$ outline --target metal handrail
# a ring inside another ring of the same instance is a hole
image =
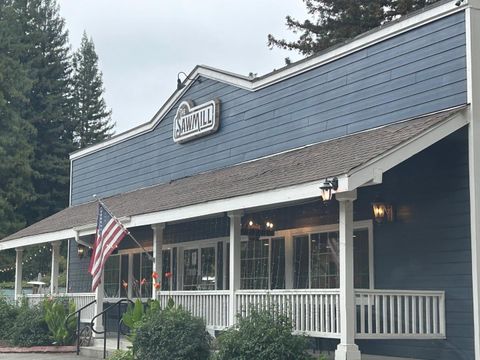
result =
[[[95,303],[96,303],[96,300],[94,300],[72,313],[68,315],[66,319],[65,320],[65,326],[68,322],[68,320],[76,314],[78,314],[77,321],[77,328],[76,333],[77,341],[76,350],[76,354],[79,355],[80,349],[80,331],[81,315],[81,311]]]
[[[93,317],[90,324],[92,331],[93,332],[97,334],[104,334],[104,346],[103,359],[107,358],[106,357],[106,343],[107,325],[107,321],[105,321],[104,330],[102,331],[98,331],[94,329],[94,323],[95,319],[104,314],[108,312],[108,311],[116,306],[118,306],[118,313],[120,317],[120,305],[123,303],[129,303],[133,304],[135,303],[131,300],[127,298],[124,298],[119,300],[115,303],[111,305],[101,312]],[[119,346],[119,336],[120,328],[118,328],[117,331],[117,349]]]

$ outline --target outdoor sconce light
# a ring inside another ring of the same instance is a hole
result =
[[[273,222],[269,221],[267,221],[266,224],[266,229],[269,230],[273,229],[274,225]]]
[[[79,258],[82,259],[84,257],[86,249],[85,248],[85,247],[79,244],[78,243],[77,253]]]
[[[330,179],[325,179],[324,183],[320,186],[322,200],[325,201],[329,201],[333,198],[333,194],[338,188],[338,180],[337,178],[334,178]]]
[[[377,223],[390,222],[394,221],[393,220],[393,206],[382,201],[378,199],[376,201],[372,203],[372,207],[374,218]]]

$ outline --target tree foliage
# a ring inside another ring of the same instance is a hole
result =
[[[114,125],[111,119],[111,110],[108,110],[103,96],[104,91],[103,87],[102,74],[98,68],[98,57],[95,51],[93,40],[88,38],[84,31],[80,47],[73,56],[73,98],[74,108],[75,134],[75,140],[77,147],[82,148],[104,140],[111,136]]]
[[[28,69],[21,61],[20,55],[26,50],[20,39],[21,27],[14,20],[16,15],[12,6],[0,6],[0,140],[0,238],[20,228],[25,225],[25,219],[18,210],[33,198],[33,187],[31,181],[32,172],[33,147],[31,143],[35,136],[35,129],[23,114],[23,110],[28,104],[28,96],[32,86],[32,82],[28,75]]]
[[[276,38],[273,34],[268,34],[268,45],[290,50],[295,50],[304,55],[311,55],[336,44],[341,43],[349,39],[408,13],[434,3],[440,0],[303,0],[311,19],[297,20],[290,16],[285,17],[288,29],[299,35],[298,40],[292,41]]]
[[[28,95],[28,105],[25,109],[24,116],[36,130],[36,136],[33,142],[34,150],[33,160],[31,164],[33,171],[32,183],[35,191],[35,198],[22,208],[22,212],[28,224],[35,222],[49,215],[62,209],[68,205],[69,180],[69,161],[68,154],[74,149],[73,142],[73,121],[71,117],[70,84],[70,76],[71,70],[68,37],[64,20],[59,14],[59,10],[55,0],[14,0],[13,5],[17,14],[17,20],[22,26],[22,41],[25,45],[25,49],[21,55],[21,60],[28,69],[29,75],[32,82],[32,88]]]
[[[102,97],[103,92],[102,75],[97,66],[98,58],[95,52],[93,42],[84,37],[81,48],[72,56],[65,21],[60,15],[57,0],[1,0],[0,6],[0,239],[48,216],[68,206],[70,165],[69,154],[81,146],[89,145],[102,140],[111,133],[110,114]],[[6,253],[2,252],[0,256],[1,264],[8,267],[14,264],[14,252]],[[81,132],[79,123],[86,124]]]

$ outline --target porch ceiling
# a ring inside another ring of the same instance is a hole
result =
[[[301,148],[230,167],[193,176],[103,199],[117,217],[131,217],[130,226],[137,226],[181,219],[232,210],[316,197],[320,194],[319,185],[325,178],[336,176],[340,179],[340,190],[351,190],[353,186],[360,186],[375,179],[374,166],[381,163],[381,170],[385,171],[437,141],[465,124],[465,106],[393,124]],[[96,219],[96,202],[92,202],[67,208],[10,236],[0,240],[0,250],[31,244],[75,237],[77,229],[92,224],[92,233]],[[437,136],[425,136],[433,131],[437,131]]]

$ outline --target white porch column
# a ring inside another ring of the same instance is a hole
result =
[[[335,353],[335,360],[360,360],[361,356],[360,352],[355,342],[355,297],[354,290],[353,235],[353,202],[356,198],[356,190],[348,192],[337,193],[336,198],[339,202],[339,260],[340,294],[340,342]]]
[[[469,153],[469,172],[470,206],[471,247],[472,257],[472,272],[473,308],[475,359],[480,360],[480,71],[479,67],[480,57],[480,1],[469,1],[469,6],[466,10],[466,49],[467,71],[467,101],[470,105],[469,112],[469,133],[468,137]]]
[[[163,235],[164,233],[165,223],[156,224],[152,225],[153,233],[153,254],[154,260],[153,267],[153,271],[158,273],[159,277],[158,281],[162,282],[163,278],[162,269],[163,269],[162,260]],[[157,299],[157,294],[161,291],[156,289],[153,283],[153,278],[152,281],[152,299]]]
[[[23,265],[22,260],[23,262],[23,254],[24,248],[16,248],[16,256],[15,287],[15,292],[14,296],[15,300],[18,300],[20,295],[22,294],[22,281]]]
[[[236,323],[237,308],[236,303],[236,290],[240,289],[240,274],[241,268],[240,264],[241,246],[241,223],[242,211],[236,211],[228,213],[230,219],[230,252],[229,256],[230,262],[229,277],[230,275],[229,284],[230,299],[229,320],[230,326]]]
[[[101,282],[98,286],[95,292],[95,301],[96,299],[95,308],[95,315],[100,313],[103,311],[104,293],[104,273],[102,268]],[[100,316],[95,319],[94,324],[94,329],[99,332],[102,332],[104,329],[102,320],[104,316]],[[97,337],[102,337],[102,334],[96,334],[94,331],[92,336]]]
[[[61,242],[60,241],[56,241],[51,243],[52,249],[52,256],[51,271],[50,292],[52,294],[58,294],[58,283],[59,269],[60,247]]]

